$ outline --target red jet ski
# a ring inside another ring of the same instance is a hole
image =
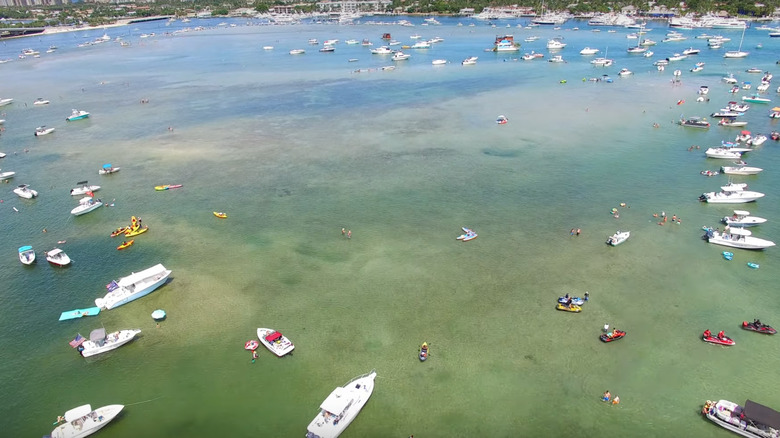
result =
[[[626,334],[627,333],[616,329],[609,333],[605,333],[600,335],[600,340],[604,342],[611,342],[620,339],[622,339]]]
[[[707,329],[702,336],[702,340],[706,342],[721,345],[728,346],[734,346],[736,342],[724,335],[723,337],[713,336]]]
[[[743,321],[742,326],[743,329],[757,332],[767,334],[776,334],[777,330],[768,325],[762,323],[758,320],[754,320],[754,322]]]

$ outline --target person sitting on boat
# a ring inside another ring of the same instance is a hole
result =
[[[708,329],[704,331],[703,336],[706,338],[712,337],[710,336],[712,335],[710,330]]]
[[[725,334],[723,330],[721,330],[718,334],[718,336],[717,334],[718,339],[723,339],[725,338]]]

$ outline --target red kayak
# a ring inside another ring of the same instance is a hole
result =
[[[610,342],[621,339],[626,335],[626,331],[614,330],[613,331],[609,333],[605,333],[600,335],[600,340],[604,342]]]
[[[725,336],[721,338],[712,335],[708,336],[703,335],[702,340],[706,342],[715,344],[727,346],[731,346],[735,345],[735,341]]]
[[[768,325],[764,324],[757,320],[752,322],[743,321],[742,326],[743,329],[753,331],[760,333],[769,334],[776,334],[777,330]]]

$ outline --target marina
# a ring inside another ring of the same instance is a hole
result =
[[[2,107],[2,169],[14,173],[0,204],[0,278],[6,315],[0,322],[0,348],[12,352],[0,369],[3,428],[10,437],[51,434],[53,419],[74,406],[123,404],[122,412],[97,437],[248,435],[262,430],[275,436],[303,436],[316,414],[312,428],[330,426],[319,408],[339,384],[375,369],[377,390],[340,436],[560,436],[661,436],[728,437],[734,434],[695,415],[708,397],[780,407],[771,374],[777,365],[775,338],[737,329],[743,320],[773,319],[780,252],[771,245],[758,252],[703,239],[703,226],[716,227],[739,206],[697,201],[697,195],[738,182],[765,196],[749,204],[750,213],[767,220],[752,233],[773,242],[780,236],[780,147],[771,139],[737,158],[709,159],[704,151],[733,139],[738,130],[715,125],[695,130],[677,123],[717,112],[728,102],[742,100],[722,78],[751,81],[747,68],[778,72],[780,40],[754,28],[716,30],[733,40],[710,50],[701,29],[681,30],[685,43],[662,42],[667,22],[650,20],[656,56],[628,54],[625,36],[637,29],[592,32],[584,19],[530,28],[531,17],[494,20],[436,16],[438,24],[407,16],[413,27],[394,23],[402,17],[363,17],[350,26],[320,23],[272,25],[260,19],[226,18],[142,22],[131,25],[3,40],[0,69],[13,88],[1,92],[14,101]],[[101,327],[143,329],[143,336],[113,352],[82,360],[67,344],[76,335]],[[369,50],[385,45],[384,33],[410,47],[420,40],[444,39],[398,63]],[[288,336],[296,345],[281,358],[261,344],[255,363],[243,343],[257,335],[257,327],[271,327],[269,343]],[[109,234],[135,215],[153,228],[122,252]],[[103,298],[112,278],[123,286],[153,284],[160,288],[125,305]],[[706,70],[691,74],[692,59],[678,61],[681,77],[652,64],[690,46],[701,50],[694,61],[706,63]],[[755,134],[780,130],[763,105],[739,115]],[[103,204],[81,216],[68,214],[83,196],[91,174]],[[546,44],[563,35],[566,47],[556,50],[565,62],[521,62],[520,55],[533,52],[553,57]],[[737,343],[727,348],[701,342],[706,327],[724,327]],[[587,304],[556,308],[550,299],[588,292]],[[66,252],[72,263],[64,270],[43,260],[53,247]],[[488,333],[501,361],[474,346],[475,333]],[[594,66],[581,48],[598,48],[613,65]],[[27,266],[18,254],[24,245],[37,249],[39,262]],[[616,247],[604,242],[618,230],[632,230],[629,241]],[[24,182],[40,193],[35,199],[20,198],[12,190]],[[619,406],[598,401],[606,388],[621,396]],[[310,40],[334,42],[335,52],[320,53]],[[122,280],[155,265],[163,269],[141,279]],[[90,117],[66,122],[73,109],[88,110]],[[579,422],[561,423],[559,412],[577,412]],[[776,81],[760,96],[777,102]],[[722,58],[741,44],[747,58]],[[621,328],[606,340],[601,339],[603,325]],[[39,138],[31,134],[44,125],[57,131]],[[704,177],[701,168],[733,172]],[[336,416],[344,412],[344,404],[328,403]],[[713,372],[741,378],[712,380]],[[28,47],[41,56],[18,57]],[[432,350],[420,360],[422,341]],[[746,359],[765,366],[746,368]],[[34,105],[40,95],[51,102]]]

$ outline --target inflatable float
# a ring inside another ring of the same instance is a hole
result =
[[[259,342],[256,340],[250,340],[245,343],[245,349],[248,350],[256,350],[259,346]]]

